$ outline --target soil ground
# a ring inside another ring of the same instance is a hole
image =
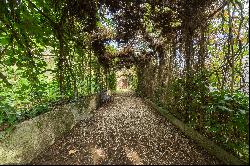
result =
[[[65,164],[83,164],[89,165],[98,164],[105,165],[109,164],[114,165],[135,165],[140,164],[157,165],[155,164],[164,165],[162,164],[187,165],[203,165],[222,164],[215,157],[210,155],[205,150],[198,146],[191,140],[184,135],[174,126],[158,113],[146,105],[140,98],[128,94],[126,95],[115,95],[114,100],[110,103],[94,111],[92,116],[78,123],[70,132],[65,134],[63,137],[57,139],[54,144],[47,149],[34,159],[30,164],[48,165]]]

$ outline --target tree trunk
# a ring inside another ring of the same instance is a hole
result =
[[[62,96],[65,94],[65,89],[64,74],[64,62],[65,58],[64,51],[64,45],[63,34],[59,29],[58,33],[59,47],[59,57],[57,65],[58,69],[58,81],[59,85],[60,93]]]

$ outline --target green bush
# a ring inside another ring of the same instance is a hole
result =
[[[221,91],[217,90],[209,93],[209,98],[208,105],[206,105],[205,128],[204,133],[210,137],[213,137],[216,142],[221,144],[227,149],[235,153],[240,157],[246,160],[248,159],[248,148],[249,150],[248,141],[248,136],[249,128],[248,130],[249,120],[248,121],[249,113],[249,96],[239,91],[236,91],[232,93],[228,90],[223,90]]]

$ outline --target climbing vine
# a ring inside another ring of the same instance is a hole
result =
[[[164,107],[180,119],[203,134],[244,160],[248,160],[248,126],[249,106],[248,57],[249,43],[248,36],[249,32],[247,4],[249,4],[248,0],[197,0],[153,1],[149,0],[139,1],[128,0],[124,1],[112,0],[0,0],[0,131],[15,123],[48,111],[51,102],[76,100],[81,96],[99,92],[108,89],[115,91],[117,84],[116,72],[124,68],[131,69],[132,74],[128,75],[132,88],[140,96],[149,98],[160,106]]]

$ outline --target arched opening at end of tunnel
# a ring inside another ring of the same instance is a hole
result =
[[[117,83],[117,87],[116,91],[119,92],[129,92],[129,91],[133,92],[135,89],[135,81],[137,80],[136,71],[135,72],[134,67],[130,68],[122,68],[122,69],[117,71],[116,74]]]

